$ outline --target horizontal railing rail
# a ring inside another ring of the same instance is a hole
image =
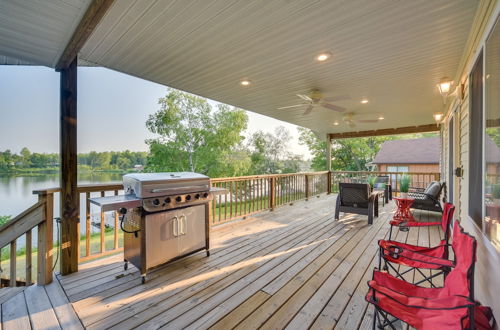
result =
[[[51,205],[52,194],[39,194],[39,201],[23,212],[0,227],[0,286],[11,286],[30,285],[34,282],[32,276],[33,272],[36,271],[36,282],[40,284],[49,284],[52,280],[53,261],[52,221],[47,221],[47,219],[52,219],[52,210]],[[34,230],[38,236],[36,247],[33,249],[33,234]],[[23,240],[23,246],[19,249],[18,240]]]

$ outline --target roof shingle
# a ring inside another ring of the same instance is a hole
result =
[[[384,142],[372,163],[377,164],[438,164],[440,157],[440,141],[439,137],[432,137],[430,138],[424,138],[401,140],[393,140]]]

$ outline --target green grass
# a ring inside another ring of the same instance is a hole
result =
[[[16,257],[16,272],[18,280],[24,280],[26,275],[25,271],[26,263],[26,254],[25,247],[17,248]],[[2,270],[0,276],[3,278],[10,278],[10,246],[2,249],[0,266]],[[91,254],[99,253],[101,244],[100,237],[100,233],[91,234],[90,245]],[[105,243],[106,251],[112,250],[114,247],[114,228],[110,228],[105,230]],[[37,263],[37,248],[32,248],[32,280],[36,281]],[[86,239],[83,235],[80,240],[80,245],[81,257],[85,256]],[[56,259],[58,246],[57,241],[54,245],[55,252],[53,261],[56,263],[55,270],[57,270],[59,266],[59,258]],[[119,247],[123,247],[123,234],[120,229],[119,234],[119,242],[118,240]]]

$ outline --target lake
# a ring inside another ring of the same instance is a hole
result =
[[[38,195],[33,195],[32,191],[34,190],[55,187],[59,186],[59,174],[44,174],[33,176],[18,176],[0,175],[0,215],[10,215],[14,217],[35,203],[38,199]],[[122,182],[122,174],[116,173],[83,173],[78,175],[78,184]],[[55,206],[54,213],[54,217],[59,217],[59,209]],[[82,234],[84,233],[85,221],[81,221]],[[58,200],[59,194],[55,195],[56,206],[59,205]],[[92,213],[98,212],[97,207],[92,207]]]

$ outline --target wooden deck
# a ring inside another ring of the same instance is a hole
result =
[[[376,264],[377,240],[388,236],[389,222],[394,210],[394,203],[390,203],[383,208],[372,226],[367,226],[367,216],[345,215],[338,221],[333,220],[335,195],[300,202],[254,216],[238,224],[229,224],[211,232],[212,254],[208,259],[203,252],[196,254],[151,272],[145,285],[141,285],[140,277],[134,266],[124,272],[121,254],[82,265],[78,273],[65,276],[57,276],[56,282],[46,287],[34,286],[11,294],[2,304],[2,328],[62,328],[117,329],[141,328],[238,329],[262,328],[317,329],[351,329],[371,327],[372,309],[364,300],[368,281]],[[442,235],[439,228],[413,228],[408,232],[394,231],[397,240],[423,245],[436,245]],[[435,218],[431,212],[414,212],[423,220]],[[420,274],[407,273],[412,277]]]

